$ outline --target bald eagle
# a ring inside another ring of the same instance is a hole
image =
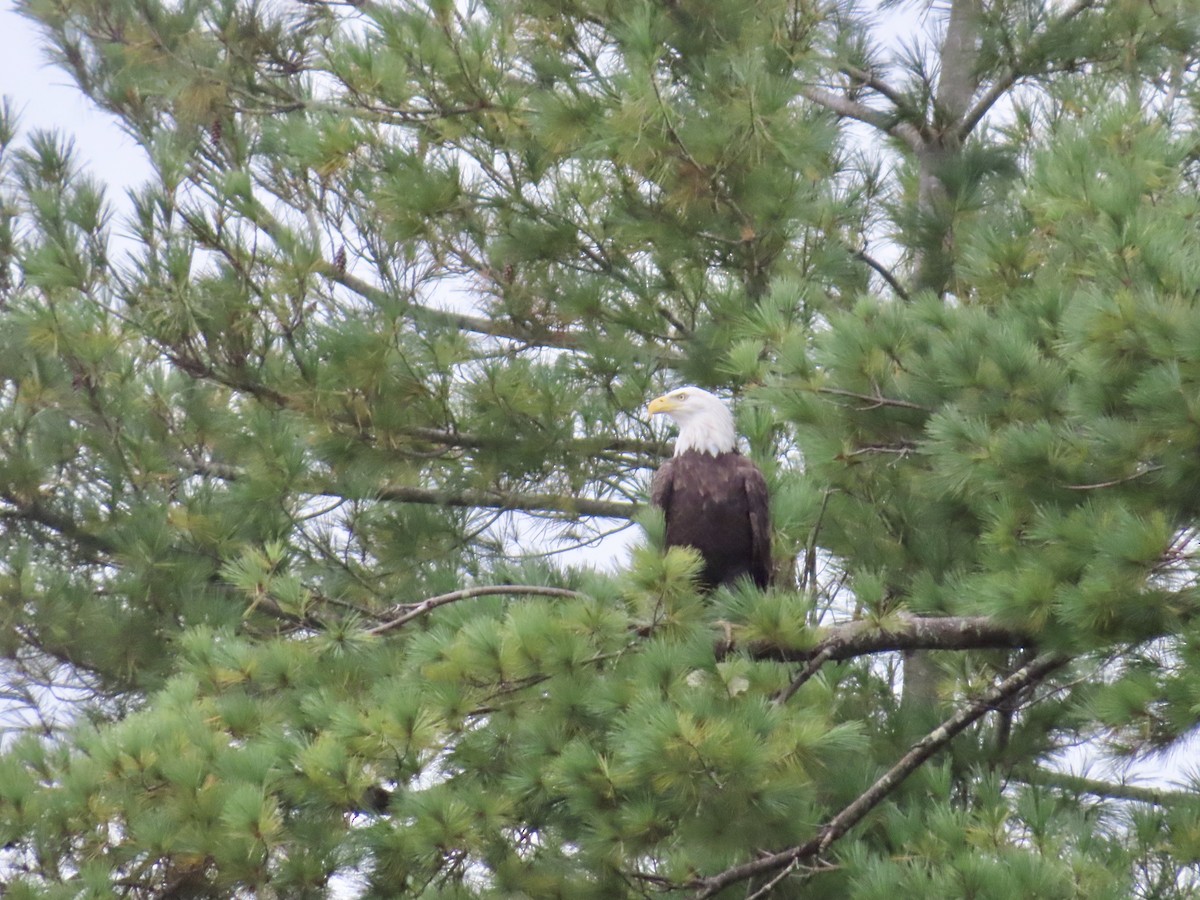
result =
[[[690,546],[697,550],[702,558],[701,587],[705,592],[748,576],[760,589],[768,586],[771,568],[768,496],[764,477],[755,464],[737,451],[733,416],[722,400],[706,391],[689,385],[650,401],[648,413],[668,415],[680,427],[673,457],[660,466],[651,483],[651,503],[663,510],[666,525],[665,546]]]

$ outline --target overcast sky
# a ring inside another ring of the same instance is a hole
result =
[[[23,134],[35,129],[54,129],[73,138],[91,173],[109,186],[109,198],[119,204],[126,188],[142,181],[149,170],[144,154],[121,130],[113,118],[93,108],[66,73],[53,66],[45,50],[43,37],[30,21],[16,13],[10,0],[0,0],[0,94],[10,99],[18,113]]]

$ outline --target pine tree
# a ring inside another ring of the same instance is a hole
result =
[[[1200,795],[1194,783],[1166,790],[1062,773],[1061,755],[1073,746],[1123,759],[1187,745],[1200,705],[1197,551],[1200,516],[1200,174],[1196,153],[1200,12],[1190,0],[950,0],[946,4],[684,0],[663,3],[519,0],[377,4],[20,0],[65,71],[140,144],[154,173],[121,214],[76,147],[0,115],[0,605],[7,734],[0,757],[0,882],[6,897],[262,897],[1190,897],[1200,886]],[[777,587],[696,593],[694,554],[661,548],[661,522],[644,509],[647,474],[671,449],[643,414],[647,398],[689,381],[736,400],[740,429],[772,488]],[[558,553],[634,522],[646,535],[612,570],[563,562]]]

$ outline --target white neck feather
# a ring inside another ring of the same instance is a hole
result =
[[[719,401],[705,406],[701,414],[682,416],[677,412],[674,416],[679,425],[679,434],[675,444],[674,455],[678,456],[687,451],[694,451],[710,454],[714,456],[736,450],[736,434],[733,416],[727,407]]]

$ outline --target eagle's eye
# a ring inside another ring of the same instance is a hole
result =
[[[676,399],[680,401],[685,401],[687,398],[687,391],[679,391],[676,395]]]

